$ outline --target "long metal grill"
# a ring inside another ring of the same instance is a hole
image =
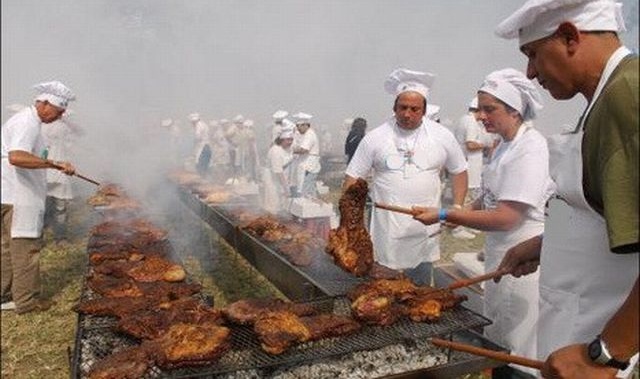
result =
[[[232,348],[217,361],[208,366],[164,371],[157,367],[150,368],[143,378],[170,378],[203,377],[217,375],[247,369],[266,369],[311,362],[364,350],[372,350],[394,344],[424,339],[431,336],[446,335],[461,330],[488,325],[489,320],[463,307],[459,306],[443,313],[441,319],[433,323],[416,323],[404,318],[390,326],[364,326],[360,331],[350,335],[330,338],[309,342],[292,347],[280,355],[270,355],[261,349],[260,344],[251,327],[241,326],[232,326]],[[78,378],[84,378],[95,363],[101,359],[123,348],[137,344],[135,340],[116,333],[109,327],[115,323],[115,318],[106,317],[84,316],[80,315],[76,340],[77,360],[74,364]],[[339,315],[348,315],[350,311],[349,299],[338,297],[309,302],[321,308]]]

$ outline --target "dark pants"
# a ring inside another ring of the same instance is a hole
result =
[[[501,366],[503,367],[494,368],[492,371],[492,379],[535,379],[535,377],[529,374],[511,367],[509,366]]]

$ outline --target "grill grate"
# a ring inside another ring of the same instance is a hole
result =
[[[295,346],[280,355],[270,355],[263,351],[251,327],[239,326],[232,326],[232,349],[210,366],[179,369],[164,371],[156,367],[150,368],[143,378],[172,377],[204,377],[242,370],[275,368],[310,362],[363,350],[371,350],[407,341],[413,341],[489,324],[489,320],[463,307],[459,306],[444,313],[440,321],[433,323],[415,323],[407,319],[403,319],[390,326],[365,326],[355,334],[309,342]],[[118,334],[110,329],[108,323],[96,322],[99,317],[93,317],[90,323],[85,316],[80,316],[79,331],[76,342],[79,347],[76,372],[80,373],[80,377],[85,377],[93,364],[112,353],[136,343],[134,339]],[[347,316],[350,312],[349,300],[343,297],[338,297],[309,302],[327,310],[333,309],[333,313]]]

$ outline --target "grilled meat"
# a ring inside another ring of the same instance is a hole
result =
[[[364,294],[374,292],[380,294],[391,295],[399,300],[403,300],[413,296],[417,293],[419,287],[414,284],[410,279],[405,277],[401,279],[377,279],[362,283],[353,288],[347,295],[352,301]]]
[[[132,312],[121,318],[117,324],[116,329],[139,339],[154,339],[160,337],[168,331],[170,326],[178,323],[199,324],[207,323],[210,324],[220,324],[222,320],[221,312],[208,306],[198,299],[188,297],[164,303],[136,312]]]
[[[136,280],[142,282],[153,282],[162,280],[169,282],[178,282],[184,280],[186,276],[184,269],[180,265],[159,257],[151,256],[135,264],[131,268],[126,271],[127,275]]]
[[[319,314],[321,315],[301,317],[300,318],[311,334],[310,340],[314,340],[324,338],[340,336],[350,334],[360,329],[361,325],[356,321],[350,317],[331,314]]]
[[[96,363],[91,369],[88,374],[90,379],[137,379],[142,377],[147,370],[153,363],[148,347],[132,346],[119,351]]]
[[[163,301],[162,299],[143,296],[138,297],[104,297],[88,300],[77,304],[73,309],[79,313],[103,316],[110,316],[123,317],[128,314],[132,314],[158,306],[159,303]]]
[[[403,279],[406,277],[402,271],[389,268],[376,262],[374,262],[368,274],[369,277],[373,279]]]
[[[152,345],[152,354],[156,359],[157,364],[162,368],[174,368],[188,366],[207,365],[221,356],[231,347],[231,330],[225,327],[212,323],[193,324],[183,323],[179,323],[171,326],[165,334],[161,337],[152,341],[142,343]]]
[[[373,245],[369,234],[364,225],[364,211],[368,189],[367,182],[362,179],[358,179],[357,182],[346,189],[339,202],[339,208],[341,216],[339,228],[330,230],[327,244],[324,250],[333,257],[336,264],[343,269],[357,276],[361,276],[368,273],[373,263]]]
[[[401,313],[401,308],[393,295],[374,292],[370,292],[359,296],[352,302],[351,307],[353,317],[358,320],[373,325],[391,325],[398,319]]]
[[[245,299],[234,302],[221,310],[226,319],[233,323],[244,325],[253,324],[262,313],[272,311],[287,311],[299,316],[311,315],[319,312],[313,305],[305,304],[289,303],[279,299]]]
[[[411,299],[403,312],[413,321],[418,322],[437,321],[441,316],[442,308],[442,304],[440,301],[433,299]]]
[[[193,295],[201,290],[201,285],[193,283],[173,282],[171,283],[162,281],[149,283],[137,282],[129,278],[119,278],[97,274],[92,274],[87,281],[87,286],[97,293],[107,297],[134,297],[147,296],[165,299],[176,299],[182,297]]]
[[[254,330],[260,340],[262,349],[268,353],[276,355],[281,354],[294,344],[304,342],[310,339],[312,335],[310,331],[297,315],[288,311],[274,311],[262,313],[257,319],[254,325]]]

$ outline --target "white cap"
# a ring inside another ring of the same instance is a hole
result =
[[[26,107],[25,105],[17,103],[15,103],[7,106],[6,105],[6,109],[12,113],[16,113],[19,112]]]
[[[485,92],[494,96],[519,112],[524,121],[534,119],[538,110],[542,109],[542,100],[537,88],[524,74],[517,70],[510,68],[494,71],[487,76],[479,91]]]
[[[353,118],[346,118],[345,120],[344,118],[343,125],[345,127],[349,127],[349,129],[352,125],[354,120]]]
[[[37,101],[47,101],[56,107],[66,109],[69,101],[73,101],[76,97],[73,91],[59,81],[51,81],[37,84],[33,88],[39,93],[36,98]]]
[[[298,112],[292,116],[294,119],[296,125],[301,124],[310,124],[310,122],[313,116],[302,112]]]
[[[221,125],[225,125],[229,124],[229,120],[224,118],[222,119],[220,119],[219,122]]]
[[[209,121],[209,125],[213,127],[214,127],[218,126],[218,121],[214,119],[213,119]]]
[[[200,114],[195,112],[190,114],[189,115],[188,117],[191,122],[196,122],[200,120]]]
[[[284,129],[280,132],[279,137],[280,139],[293,138],[294,136],[294,131],[291,129]]]
[[[236,123],[240,123],[244,122],[244,116],[243,116],[240,114],[236,115],[233,119],[233,122]]]
[[[498,36],[507,39],[519,38],[520,47],[530,42],[535,41],[553,34],[562,22],[571,22],[581,31],[607,31],[622,32],[626,30],[622,13],[622,4],[611,0],[529,0],[509,17],[499,24],[495,31]]]
[[[254,126],[254,121],[250,119],[248,119],[244,121],[243,124],[244,127],[250,128]]]
[[[287,111],[283,110],[279,110],[272,114],[273,119],[277,121],[280,120],[281,120],[288,116],[289,113]]]
[[[439,105],[429,103],[427,106],[425,114],[427,118],[433,120],[437,120],[439,117],[439,112],[441,108]]]
[[[478,104],[477,95],[470,100],[468,104],[468,108],[473,109],[478,109]]]
[[[168,127],[172,125],[173,124],[173,120],[170,118],[166,119],[163,119],[161,122],[161,126],[166,127]]]
[[[384,84],[384,87],[387,93],[397,96],[404,92],[411,91],[419,93],[426,99],[430,88],[432,86],[435,79],[435,75],[426,72],[414,71],[402,68],[393,71],[386,80]]]

